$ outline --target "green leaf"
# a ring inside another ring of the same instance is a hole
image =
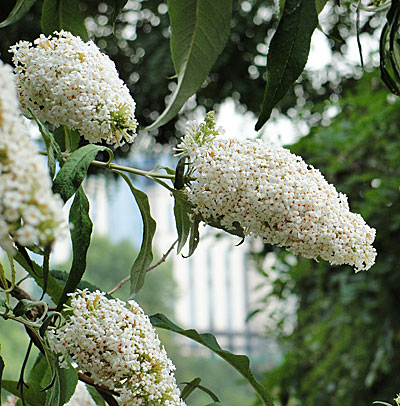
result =
[[[68,158],[63,166],[58,173],[53,184],[53,189],[54,193],[59,193],[65,202],[78,190],[86,175],[89,166],[99,152],[105,150],[109,153],[111,161],[113,155],[112,151],[107,147],[89,144],[73,152]]]
[[[51,276],[54,277],[61,286],[64,287],[66,282],[68,279],[69,273],[65,271],[57,270],[51,270],[50,273]],[[101,288],[92,284],[91,283],[84,280],[81,280],[78,285],[77,288],[83,290],[83,289],[87,289],[92,292],[96,291],[97,290],[102,290]],[[113,297],[110,295],[106,295],[107,297],[111,299]]]
[[[209,349],[221,357],[239,372],[254,389],[260,398],[266,406],[273,406],[272,398],[268,390],[257,381],[250,369],[250,362],[248,357],[243,355],[236,355],[222,349],[213,335],[208,333],[204,334],[200,334],[194,329],[185,330],[181,328],[168,319],[164,314],[157,314],[150,316],[150,320],[153,326],[174,332],[193,340]]]
[[[45,393],[41,391],[42,387],[32,384],[28,387],[24,386],[23,392],[25,400],[28,406],[43,406],[45,403]],[[9,392],[15,396],[20,397],[21,393],[17,381],[3,380],[2,383],[2,388]]]
[[[320,13],[324,8],[328,0],[315,0],[315,5],[318,16]]]
[[[128,0],[114,0],[114,8],[113,13],[111,19],[111,23],[113,27],[113,31],[114,29],[115,23],[118,16],[127,3]]]
[[[44,140],[47,152],[49,170],[51,178],[53,179],[55,174],[56,168],[56,158],[62,167],[64,160],[59,144],[56,141],[53,133],[49,131],[45,125],[41,121],[37,119],[33,112],[29,110],[30,113],[37,124],[41,133],[43,140]]]
[[[177,254],[179,254],[184,246],[189,236],[192,224],[189,217],[189,214],[182,203],[179,199],[175,198],[174,210],[175,222],[178,235],[178,239]]]
[[[3,358],[0,355],[0,396],[1,396],[2,380],[3,373],[5,365]],[[0,406],[1,406],[1,397],[0,398]]]
[[[178,79],[176,87],[165,110],[152,125],[147,128],[151,130],[162,126],[175,116],[189,97],[197,91],[206,79],[209,72],[224,48],[229,35],[232,9],[232,0],[168,0],[168,10],[170,19],[171,33],[170,45],[172,58],[176,74]]]
[[[189,157],[185,155],[185,156],[181,157],[178,162],[176,168],[175,172],[174,187],[175,189],[179,190],[183,188],[185,184],[185,170],[187,166],[186,161]]]
[[[182,400],[186,400],[190,395],[199,385],[201,381],[201,378],[197,377],[198,378],[194,378],[192,381],[188,382],[182,382],[187,385],[184,388],[181,392],[181,398]]]
[[[47,392],[45,406],[62,406],[69,401],[75,391],[76,386],[78,382],[78,376],[76,370],[68,363],[69,369],[61,368],[57,364],[55,368],[55,372],[56,374],[54,383],[51,387]]]
[[[81,186],[77,191],[70,210],[69,221],[73,226],[70,232],[72,244],[73,259],[71,269],[62,294],[57,306],[57,310],[61,312],[63,304],[68,300],[68,293],[74,292],[82,278],[86,268],[87,253],[91,240],[92,226],[92,222],[89,216],[89,202]]]
[[[6,19],[1,22],[0,23],[0,28],[3,28],[16,22],[22,18],[30,9],[32,6],[36,1],[37,0],[17,0],[16,4],[15,5],[11,11]]]
[[[181,394],[181,399],[186,400],[195,389],[199,389],[209,395],[214,402],[211,404],[220,405],[219,400],[217,396],[209,389],[201,385],[200,386],[201,378],[195,378],[190,382],[182,382],[187,385],[185,387],[182,391]]]
[[[44,287],[43,269],[38,264],[31,260],[28,261],[19,251],[14,257],[15,260],[33,277],[38,285],[43,289]],[[62,286],[58,283],[56,279],[49,275],[48,279],[47,288],[47,292],[56,304],[61,296],[63,290]]]
[[[260,129],[270,117],[273,107],[281,100],[302,72],[307,61],[310,48],[311,37],[318,24],[318,18],[316,8],[315,0],[286,0],[281,18],[279,24],[270,44],[267,59],[267,73],[265,93],[261,108],[261,112],[255,127],[256,131]]]
[[[188,254],[186,258],[190,257],[194,252],[197,247],[200,240],[199,229],[199,225],[202,219],[201,216],[200,216],[196,214],[193,219],[193,222],[191,222],[190,229],[189,250]]]
[[[49,35],[56,31],[64,30],[72,33],[73,35],[78,36],[84,41],[88,41],[89,37],[79,8],[79,0],[44,0],[41,19],[41,25],[44,34]]]
[[[40,353],[39,354],[34,365],[31,370],[28,377],[27,381],[28,385],[34,385],[38,387],[46,387],[51,379],[51,372],[46,358]]]
[[[131,295],[137,294],[143,285],[147,269],[153,260],[152,243],[156,228],[156,221],[151,217],[150,208],[147,195],[143,192],[135,188],[127,175],[118,171],[113,171],[120,175],[127,183],[136,201],[140,210],[143,222],[143,236],[140,251],[131,269],[130,290]]]
[[[97,406],[105,406],[105,402],[102,396],[97,389],[89,385],[86,385],[86,388],[91,397]]]
[[[37,306],[37,303],[31,301],[26,299],[21,299],[16,305],[13,309],[13,314],[17,317],[19,317],[25,314]]]

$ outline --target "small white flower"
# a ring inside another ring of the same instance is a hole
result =
[[[38,153],[36,145],[30,140],[27,129],[24,124],[17,97],[17,92],[11,67],[3,64],[0,60],[0,216],[0,246],[8,251],[12,251],[12,239],[25,247],[34,244],[48,245],[66,227],[62,210],[63,203],[60,197],[51,192],[51,181],[44,162]]]
[[[294,254],[300,254],[307,258],[321,258],[333,264],[348,264],[354,266],[356,271],[368,269],[375,263],[376,251],[372,246],[375,236],[375,230],[367,225],[361,216],[350,211],[346,196],[336,191],[335,187],[327,182],[321,173],[285,148],[270,146],[259,140],[255,141],[232,139],[224,140],[214,137],[196,145],[196,140],[205,140],[198,132],[214,133],[214,122],[208,116],[208,125],[203,124],[196,129],[191,125],[189,132],[178,147],[191,158],[191,176],[196,178],[188,187],[188,198],[194,207],[194,212],[200,214],[204,220],[219,220],[221,224],[229,230],[233,230],[236,223],[240,225],[246,235],[262,236],[268,243],[285,247]]]
[[[70,355],[78,365],[79,369],[85,373],[89,373],[96,383],[104,385],[118,393],[117,401],[119,405],[128,406],[136,405],[157,406],[161,405],[186,406],[180,398],[180,392],[177,386],[173,372],[175,368],[162,345],[149,319],[135,301],[129,301],[130,309],[126,308],[125,303],[118,299],[107,299],[106,294],[100,291],[92,292],[85,290],[71,294],[71,315],[64,326],[58,329],[53,329],[48,332],[51,348],[60,355],[60,361],[65,362]]]
[[[104,55],[92,41],[86,43],[67,31],[55,32],[53,36],[46,37],[42,35],[32,43],[23,40],[11,47],[15,69],[19,82],[19,90],[23,107],[26,111],[30,108],[38,118],[57,126],[62,125],[78,130],[85,139],[92,143],[99,142],[104,139],[110,144],[123,145],[125,141],[131,143],[134,139],[137,122],[134,116],[135,103],[126,86],[119,77],[115,65],[108,56]]]

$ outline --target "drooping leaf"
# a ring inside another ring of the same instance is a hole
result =
[[[105,404],[105,402],[102,396],[98,391],[97,389],[89,385],[86,385],[86,388],[91,397],[97,406],[104,406]]]
[[[118,171],[113,171],[120,175],[125,180],[129,187],[138,205],[142,217],[143,225],[143,235],[141,247],[138,255],[131,269],[130,290],[131,295],[134,295],[139,292],[144,283],[145,275],[148,267],[151,263],[153,259],[152,242],[156,228],[156,222],[152,217],[150,211],[150,207],[147,195],[143,192],[135,188],[128,176],[123,173]]]
[[[44,285],[43,271],[42,267],[32,260],[28,261],[19,251],[14,257],[15,260],[33,277],[38,285],[43,289]],[[58,283],[56,279],[49,275],[48,280],[47,288],[47,292],[56,304],[61,296],[63,290],[62,286]]]
[[[5,365],[3,358],[2,358],[0,354],[0,393],[1,395],[2,382],[2,378]],[[1,406],[1,396],[0,398],[0,406]]]
[[[153,326],[171,331],[179,334],[193,340],[209,349],[221,357],[240,373],[253,388],[266,406],[273,406],[273,401],[268,389],[261,385],[256,379],[250,369],[250,362],[248,357],[243,355],[236,355],[222,349],[213,335],[208,333],[204,334],[199,334],[196,330],[192,329],[185,330],[181,328],[168,319],[164,314],[157,314],[150,316],[150,320]]]
[[[64,368],[60,368],[57,363],[55,366],[55,378],[54,383],[46,393],[46,399],[45,406],[62,406],[67,403],[75,391],[76,386],[78,382],[78,376],[76,371],[71,364],[68,364],[68,369]]]
[[[37,0],[17,0],[13,8],[9,14],[6,19],[1,22],[0,23],[0,28],[3,28],[12,24],[13,24],[18,21],[29,11],[32,6],[36,1]]]
[[[48,386],[48,384],[51,378],[51,374],[49,365],[46,358],[40,353],[39,354],[34,365],[30,371],[27,381],[27,384],[30,385],[32,384],[38,387],[44,387]]]
[[[267,69],[266,86],[263,101],[261,107],[261,112],[255,127],[256,131],[260,129],[270,117],[273,107],[281,100],[302,72],[306,64],[309,54],[311,38],[314,31],[318,24],[318,18],[316,8],[315,0],[286,0],[283,9],[283,13],[275,33],[270,44],[267,59]]]
[[[225,46],[229,35],[232,9],[232,0],[168,0],[168,8],[171,30],[171,38],[170,42],[171,54],[177,78],[177,85],[165,110],[148,129],[155,129],[165,124],[175,116],[189,97],[193,95],[202,85],[215,62]]]
[[[400,23],[400,12],[399,7],[400,3],[399,0],[393,0],[390,8],[387,14],[386,19],[387,21],[382,30],[380,40],[380,64],[381,78],[390,91],[394,94],[398,96],[400,95],[400,66],[398,58],[398,30]]]
[[[198,389],[209,395],[214,402],[212,404],[216,405],[220,405],[219,400],[217,396],[209,389],[201,385],[200,386],[201,378],[195,378],[190,382],[182,382],[187,385],[184,388],[181,393],[181,399],[186,400],[195,389]]]
[[[71,233],[72,249],[73,257],[71,269],[60,299],[57,305],[58,311],[61,311],[63,304],[67,301],[68,293],[74,292],[82,278],[86,268],[87,253],[91,240],[92,226],[92,222],[89,216],[89,202],[81,186],[77,191],[70,210],[69,221],[73,226],[70,232]]]
[[[32,112],[31,113],[38,126],[45,144],[47,152],[48,160],[48,164],[51,178],[53,179],[55,175],[56,167],[56,158],[62,167],[64,160],[60,147],[56,141],[53,134],[52,134],[40,120],[38,120]]]
[[[111,23],[114,30],[115,23],[118,16],[127,3],[128,0],[114,0],[114,8],[113,13],[111,19]]]
[[[112,152],[109,148],[92,144],[89,144],[73,152],[68,158],[63,166],[58,173],[53,184],[53,189],[54,193],[59,193],[65,202],[77,191],[85,177],[89,166],[94,159],[95,159],[98,152],[106,150],[110,156],[110,161],[112,158]]]
[[[179,254],[184,246],[189,236],[191,228],[191,222],[189,216],[189,214],[180,200],[175,198],[174,211],[175,221],[178,237],[177,254]]]
[[[44,0],[42,11],[41,22],[42,29],[44,34],[49,35],[56,31],[63,30],[71,32],[73,35],[81,37],[82,40],[88,41],[89,37],[79,8],[79,0]]]
[[[176,167],[175,173],[174,184],[174,188],[178,190],[182,189],[185,185],[185,181],[184,177],[186,166],[186,162],[188,158],[188,156],[184,156],[179,159],[179,160]]]
[[[192,381],[188,382],[182,382],[187,385],[184,388],[181,392],[181,398],[182,400],[186,400],[191,393],[200,385],[201,379],[202,378],[196,377],[198,378],[194,378]]]
[[[200,215],[195,215],[191,223],[190,228],[189,249],[188,255],[184,257],[186,258],[190,257],[194,252],[197,247],[200,240],[199,229],[199,225],[202,219]]]
[[[43,406],[45,403],[45,393],[41,391],[42,387],[32,384],[27,387],[25,385],[23,391],[25,400],[28,406]],[[21,395],[20,389],[17,381],[7,380],[2,380],[2,388],[15,396],[20,397]]]

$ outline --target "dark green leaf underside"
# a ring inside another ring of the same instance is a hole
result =
[[[318,24],[318,18],[316,8],[315,0],[286,0],[280,22],[270,44],[267,59],[267,70],[266,87],[262,104],[259,118],[254,129],[259,130],[269,118],[274,107],[284,96],[302,72],[306,64],[310,48],[311,37]]]
[[[44,0],[42,12],[41,23],[42,29],[44,34],[49,35],[56,31],[64,30],[72,33],[73,35],[81,37],[83,41],[88,41],[89,37],[79,8],[79,0]]]

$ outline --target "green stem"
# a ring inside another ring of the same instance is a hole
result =
[[[99,167],[106,168],[112,170],[117,170],[126,172],[146,177],[152,179],[167,179],[174,180],[176,175],[170,174],[164,174],[152,171],[147,171],[112,163],[108,163],[94,160],[90,164]],[[47,152],[43,151],[39,151],[40,154],[47,156]],[[63,153],[63,156],[67,157],[71,154],[67,153]]]
[[[113,170],[117,170],[135,174],[149,178],[153,178],[168,179],[174,180],[175,179],[175,175],[169,174],[162,174],[157,172],[140,170],[140,169],[128,167],[116,164],[111,163],[107,163],[94,160],[91,164],[98,167],[102,167],[107,168]]]
[[[70,135],[67,127],[65,125],[64,128],[64,134],[65,148],[65,152],[68,153],[71,151]]]

